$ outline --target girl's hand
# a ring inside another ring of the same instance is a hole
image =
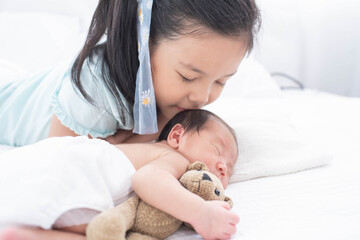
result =
[[[197,215],[191,224],[194,228],[197,233],[201,235],[204,239],[208,240],[217,239],[230,239],[232,235],[236,232],[236,225],[239,221],[239,217],[234,213],[230,212],[230,208],[229,204],[223,201],[205,201],[204,205],[199,211]]]
[[[104,140],[105,140],[112,144],[117,144],[124,143],[126,140],[127,139],[134,135],[133,134],[131,130],[125,130],[119,129],[114,135],[106,137]]]
[[[159,114],[158,119],[158,124],[159,130],[158,132],[154,134],[150,134],[140,135],[132,133],[132,130],[125,130],[119,129],[114,135],[106,137],[104,140],[105,140],[112,144],[131,143],[138,143],[149,142],[153,141],[157,139],[161,131],[161,130],[165,125],[169,119],[164,118],[161,114]]]
[[[132,133],[132,131],[130,130],[123,130],[119,129],[114,135],[106,137],[104,140],[105,140],[112,144],[131,143],[137,143],[150,142],[154,140],[158,137],[158,133],[154,134],[140,135]]]

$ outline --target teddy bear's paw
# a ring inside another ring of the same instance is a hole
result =
[[[160,240],[159,238],[151,237],[153,236],[146,235],[136,232],[129,231],[126,237],[126,240]]]
[[[109,209],[98,215],[90,222],[87,228],[86,232],[87,240],[125,240],[125,236],[127,231],[133,226],[135,217],[136,209],[139,201],[139,197],[133,197],[114,208]]]
[[[125,235],[127,230],[123,221],[114,218],[114,216],[106,214],[100,214],[91,221],[88,226],[86,232],[86,239],[89,240],[125,240]]]

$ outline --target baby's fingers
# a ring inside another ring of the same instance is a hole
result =
[[[228,235],[230,236],[236,233],[236,226],[235,224],[231,224],[231,223],[227,225],[224,229],[224,235]]]
[[[231,239],[231,234],[225,233],[224,233],[221,239]]]
[[[235,224],[239,223],[240,219],[238,215],[234,213],[230,212],[230,215],[229,220],[230,220],[229,222],[233,225],[237,225]]]
[[[226,209],[229,210],[231,209],[230,205],[226,202],[224,201],[220,201],[221,206]]]

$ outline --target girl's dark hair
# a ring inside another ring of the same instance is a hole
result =
[[[114,97],[123,121],[125,121],[125,109],[121,94],[132,107],[134,100],[137,70],[139,66],[137,44],[137,0],[100,0],[94,14],[85,43],[74,63],[71,70],[71,78],[74,85],[88,101],[95,104],[84,88],[92,79],[80,79],[80,72],[87,58],[91,62],[95,52],[102,61],[101,72],[103,82]],[[259,11],[254,0],[153,0],[153,5],[150,35],[151,49],[155,48],[162,39],[176,39],[179,35],[200,33],[204,30],[211,31],[224,36],[240,36],[247,40],[248,51],[252,50],[255,33],[258,29],[260,21]]]
[[[198,133],[205,123],[210,119],[214,119],[220,122],[229,129],[232,134],[237,144],[237,139],[235,131],[223,120],[215,114],[209,111],[202,109],[190,109],[192,110],[187,110],[177,113],[165,126],[158,137],[157,141],[167,140],[168,136],[172,129],[176,124],[181,124],[184,128],[185,132],[192,132],[197,131]]]

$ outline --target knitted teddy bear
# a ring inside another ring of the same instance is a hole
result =
[[[173,233],[182,225],[181,221],[147,204],[135,195],[116,207],[107,210],[95,217],[89,224],[86,231],[87,240],[153,240],[164,239]],[[232,200],[228,197],[224,195],[224,190],[220,180],[214,174],[210,173],[208,167],[204,164],[200,162],[196,162],[189,165],[188,169],[180,179],[181,184],[187,189],[192,192],[207,200],[222,200],[228,202],[232,208]]]

